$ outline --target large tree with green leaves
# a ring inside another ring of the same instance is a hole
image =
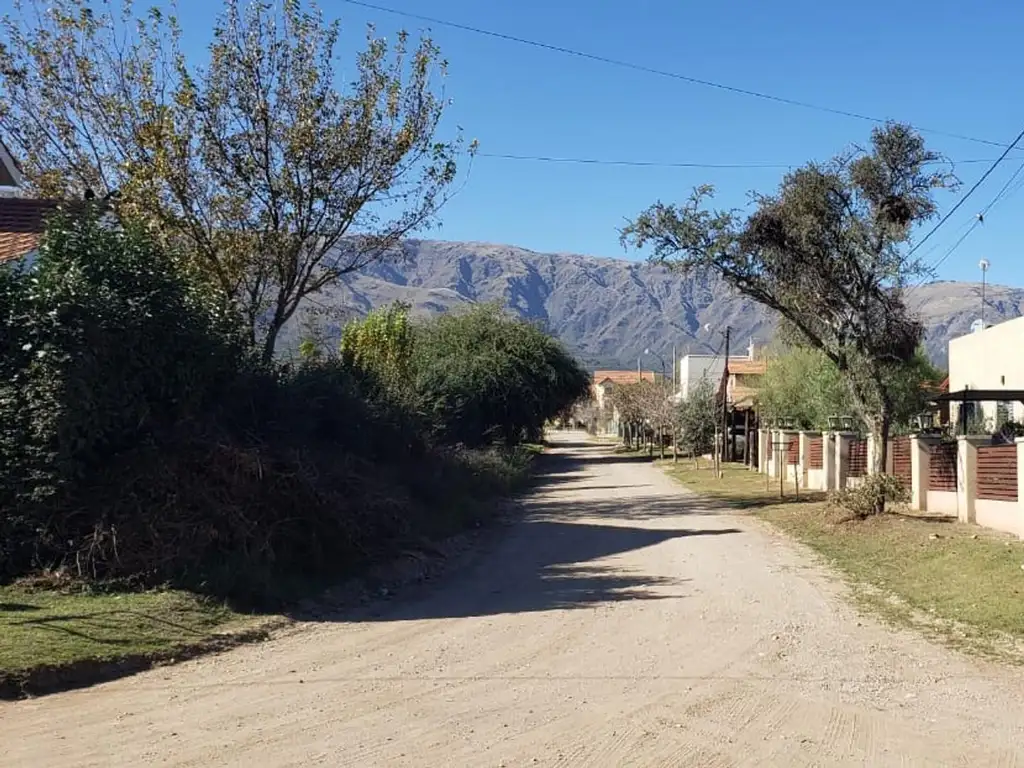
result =
[[[766,372],[758,389],[758,403],[762,416],[770,421],[779,418],[793,419],[798,426],[809,429],[825,429],[831,416],[850,415],[850,385],[832,361],[819,349],[797,344],[790,346],[781,345],[768,355]],[[930,362],[923,348],[919,348],[911,359],[902,365],[892,366],[887,375],[886,385],[892,392],[892,422],[894,426],[910,427],[914,416],[925,410],[931,392],[943,376]]]
[[[378,385],[397,395],[411,393],[413,382],[413,357],[415,349],[415,336],[414,327],[409,315],[410,305],[397,302],[388,306],[371,311],[365,318],[347,324],[343,330],[340,345],[341,358],[351,366],[372,375]]]
[[[677,448],[687,453],[696,460],[700,456],[714,450],[714,439],[720,420],[720,412],[714,385],[705,375],[690,390],[686,399],[679,404],[677,417],[678,443]]]
[[[391,252],[404,236],[434,222],[455,178],[460,139],[442,141],[435,136],[447,102],[439,86],[447,66],[429,37],[412,46],[405,32],[390,43],[369,30],[366,48],[357,56],[348,85],[337,83],[338,26],[296,0],[259,0],[243,7],[237,0],[224,0],[205,63],[188,57],[182,45],[180,20],[155,8],[138,16],[129,0],[94,5],[86,0],[27,0],[0,24],[0,136],[19,158],[32,191],[47,197],[116,196],[120,212],[141,218],[163,237],[184,247],[192,264],[220,290],[227,304],[246,318],[251,341],[269,361],[279,334],[305,298]]]
[[[536,325],[511,315],[495,304],[483,304],[461,313],[442,315],[416,328],[414,361],[416,393],[424,410],[437,425],[438,437],[444,441],[478,445],[500,440],[508,444],[540,439],[545,423],[589,394],[590,376],[557,340]]]
[[[870,149],[847,152],[825,163],[811,163],[786,175],[775,194],[754,196],[754,210],[747,215],[705,207],[713,189],[700,186],[684,205],[657,203],[636,217],[622,232],[623,243],[640,247],[653,246],[654,258],[678,268],[714,273],[735,290],[777,313],[807,345],[824,353],[848,383],[852,405],[884,448],[874,453],[876,473],[884,469],[886,440],[894,417],[894,395],[890,372],[914,357],[923,329],[904,301],[907,284],[927,271],[907,247],[916,226],[936,216],[935,190],[956,182],[940,165],[941,157],[928,149],[919,134],[906,125],[890,124],[873,131]]]

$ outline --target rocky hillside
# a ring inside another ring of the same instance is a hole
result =
[[[733,350],[744,351],[752,338],[766,343],[773,335],[773,321],[758,305],[736,296],[715,280],[683,277],[660,267],[629,261],[569,254],[542,254],[510,246],[479,243],[428,241],[407,241],[402,258],[353,276],[308,308],[325,330],[333,336],[345,318],[363,314],[374,307],[399,299],[408,302],[421,314],[447,312],[474,302],[500,301],[526,317],[541,321],[591,366],[635,368],[638,354],[649,347],[670,362],[674,344],[678,353],[719,351],[725,326],[733,327]],[[981,307],[980,283],[937,282],[915,290],[912,299],[927,325],[926,347],[937,365],[945,365],[948,339],[968,332]],[[1024,289],[988,286],[986,319],[993,322],[1024,314]],[[644,367],[660,368],[656,356],[645,358]],[[301,332],[302,321],[289,330],[293,341]]]

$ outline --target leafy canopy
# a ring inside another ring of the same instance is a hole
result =
[[[708,186],[699,187],[682,206],[657,202],[632,221],[621,233],[624,244],[653,247],[654,258],[679,268],[713,273],[734,289],[777,313],[798,335],[802,343],[821,351],[835,366],[849,386],[852,405],[884,445],[896,403],[891,371],[915,357],[923,327],[904,302],[908,283],[928,271],[906,248],[916,227],[936,215],[935,189],[955,185],[955,179],[938,165],[941,159],[910,126],[890,124],[873,130],[870,149],[844,153],[825,163],[811,163],[786,175],[774,194],[754,194],[754,210],[745,216],[735,211],[712,210],[704,206],[714,190]],[[876,469],[885,465],[884,450],[876,452]]]
[[[129,0],[95,9],[88,0],[28,0],[0,23],[0,136],[21,160],[31,190],[46,197],[78,198],[87,192],[116,197],[121,213],[139,217],[164,239],[184,246],[188,259],[246,319],[251,342],[270,360],[280,331],[305,298],[392,251],[405,235],[433,223],[455,177],[461,138],[445,141],[434,138],[447,103],[438,85],[447,68],[436,45],[426,36],[413,47],[404,32],[390,43],[368,29],[366,47],[356,58],[353,81],[343,88],[335,84],[338,25],[296,0],[225,1],[204,62],[190,58],[183,47],[180,19],[154,8],[139,16]]]
[[[417,329],[415,351],[415,387],[424,409],[438,426],[439,437],[446,441],[477,445],[499,440],[514,444],[526,439],[539,439],[545,423],[588,394],[591,378],[558,341],[535,325],[507,314],[497,305],[479,305],[464,313],[442,315]]]
[[[808,346],[781,346],[769,356],[767,369],[758,390],[758,404],[762,416],[769,423],[779,418],[789,418],[804,429],[827,429],[829,416],[849,415],[851,398],[849,385],[834,363],[819,350]],[[938,384],[943,376],[929,361],[923,348],[919,348],[912,359],[903,364],[887,367],[886,385],[892,393],[892,421],[895,426],[910,427],[914,416],[926,409],[930,388]]]

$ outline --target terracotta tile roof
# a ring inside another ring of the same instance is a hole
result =
[[[595,385],[608,381],[614,384],[630,384],[638,382],[638,372],[635,370],[600,370],[595,372],[593,379]],[[656,376],[654,371],[643,371],[641,374],[642,379],[649,381],[656,381]]]
[[[45,226],[45,219],[57,209],[59,201],[14,197],[0,197],[0,263],[21,257],[36,249]]]
[[[762,375],[766,372],[767,362],[764,360],[738,360],[730,359],[728,362],[728,367],[730,374],[752,375]]]

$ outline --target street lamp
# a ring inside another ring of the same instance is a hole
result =
[[[853,417],[849,416],[828,416],[828,426],[830,431],[840,431],[849,432],[853,431],[854,423]]]

